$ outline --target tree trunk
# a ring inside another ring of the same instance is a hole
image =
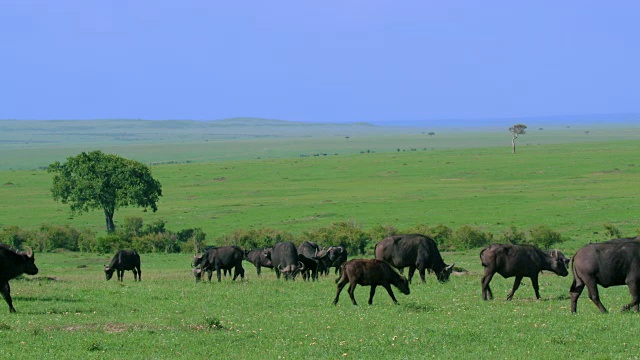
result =
[[[107,233],[111,234],[112,233],[115,231],[115,225],[113,221],[113,211],[110,211],[106,209],[104,209],[105,219],[106,221]]]
[[[515,140],[517,137],[518,136],[514,134],[514,136],[512,138],[512,153],[514,154],[516,153]]]

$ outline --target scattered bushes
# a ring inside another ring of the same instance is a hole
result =
[[[0,242],[18,248],[31,247],[38,252],[62,249],[70,251],[113,253],[120,249],[131,248],[143,253],[195,253],[202,252],[206,247],[206,234],[199,228],[182,230],[175,232],[168,230],[164,220],[158,220],[145,225],[140,217],[127,217],[114,233],[96,237],[92,230],[79,230],[66,225],[43,224],[36,230],[28,231],[15,226],[8,226],[0,230]],[[415,233],[427,235],[435,240],[440,250],[449,251],[470,249],[486,246],[494,242],[494,235],[478,227],[465,224],[455,230],[443,224],[432,226],[421,224],[409,229],[400,231],[395,226],[387,224],[374,226],[371,230],[367,231],[353,221],[343,221],[303,232],[302,236],[295,236],[291,233],[270,228],[254,229],[239,229],[215,239],[216,245],[236,245],[246,249],[258,249],[273,246],[276,242],[291,241],[298,244],[306,240],[315,242],[322,246],[344,246],[351,255],[363,255],[384,237],[401,233]],[[527,232],[518,230],[515,225],[511,225],[495,238],[497,243],[530,244],[547,249],[564,240],[561,234],[543,225],[531,228]],[[611,224],[604,224],[609,237],[621,237],[620,231]]]

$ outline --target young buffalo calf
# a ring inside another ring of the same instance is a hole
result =
[[[350,284],[348,292],[353,304],[357,305],[354,295],[354,290],[356,285],[367,286],[371,286],[370,295],[368,304],[371,305],[375,292],[376,287],[379,285],[385,288],[396,305],[398,303],[390,286],[393,285],[399,289],[402,293],[408,295],[410,292],[407,279],[393,270],[389,264],[381,260],[373,259],[354,259],[344,264],[342,268],[342,276],[336,280],[337,286],[337,291],[336,296],[333,302],[335,306],[339,299],[340,292],[348,282]]]

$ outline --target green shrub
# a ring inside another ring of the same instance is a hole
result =
[[[109,235],[98,237],[96,239],[96,251],[100,253],[114,253],[120,250],[125,249],[131,248],[131,243],[123,239],[119,236],[115,234],[109,234]]]
[[[493,234],[481,230],[470,225],[464,225],[459,228],[453,232],[452,237],[452,247],[457,250],[462,250],[469,249],[486,246],[490,244],[493,240]]]
[[[502,243],[521,244],[526,243],[526,235],[524,231],[519,231],[515,225],[511,225],[508,229],[504,230],[500,235],[497,242]]]
[[[42,224],[38,232],[37,236],[45,241],[45,249],[47,250],[64,249],[72,251],[78,251],[78,240],[82,234],[77,229],[73,228],[69,225],[62,225]]]
[[[549,249],[553,245],[557,243],[561,243],[563,240],[561,234],[543,225],[541,225],[536,227],[529,230],[530,237],[530,241],[532,244],[544,249]]]
[[[428,229],[425,234],[432,238],[439,246],[444,246],[451,243],[453,238],[454,231],[449,227],[443,224],[439,224],[434,227]]]
[[[614,225],[610,223],[606,223],[604,224],[605,232],[606,237],[607,235],[607,240],[617,238],[622,238],[623,236],[621,231]]]
[[[28,244],[32,242],[31,238],[33,236],[31,232],[12,225],[3,228],[0,232],[0,243],[19,249],[23,248],[23,244]],[[39,249],[35,250],[43,251]]]
[[[370,237],[373,241],[377,242],[383,239],[388,236],[398,234],[398,229],[392,225],[386,224],[384,225],[375,225],[369,232]]]
[[[247,230],[241,229],[235,230],[232,234],[223,236],[217,240],[219,244],[230,245],[237,245],[244,249],[257,249],[271,247],[278,242],[289,241],[294,241],[294,236],[290,233],[269,228],[264,228],[260,229],[255,229]]]
[[[177,239],[180,244],[180,252],[187,253],[197,253],[204,249],[206,245],[205,243],[206,235],[201,228],[197,228],[193,229],[187,229],[179,231],[176,235]]]

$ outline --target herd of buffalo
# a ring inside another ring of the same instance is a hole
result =
[[[222,272],[233,272],[233,281],[239,276],[244,279],[243,259],[250,262],[256,267],[259,276],[263,267],[274,269],[278,280],[282,275],[286,280],[293,279],[300,274],[304,280],[317,280],[319,274],[328,274],[332,267],[340,277],[336,280],[337,290],[333,303],[337,304],[342,289],[349,283],[348,293],[353,304],[357,305],[354,295],[356,285],[371,286],[368,304],[372,304],[377,285],[384,287],[393,301],[397,303],[391,285],[397,288],[404,294],[410,294],[409,285],[416,270],[425,282],[425,271],[434,272],[439,282],[447,282],[455,264],[446,265],[433,239],[420,234],[390,235],[375,245],[375,259],[354,259],[347,261],[347,252],[342,246],[332,246],[325,249],[312,242],[305,241],[298,248],[291,242],[279,242],[271,248],[247,251],[235,246],[214,247],[194,258],[192,271],[198,282],[206,271],[210,282],[214,270],[220,282]],[[481,282],[483,300],[493,299],[493,295],[489,284],[496,272],[505,278],[515,277],[515,282],[506,299],[511,300],[523,277],[530,278],[536,297],[540,298],[538,282],[538,276],[541,271],[550,271],[560,276],[567,276],[570,261],[573,265],[573,280],[570,290],[571,312],[577,312],[577,300],[586,286],[591,299],[602,313],[607,311],[600,301],[597,284],[605,288],[627,284],[633,301],[622,309],[639,311],[640,299],[640,237],[617,239],[585,245],[570,259],[557,250],[543,250],[527,245],[495,244],[481,250],[480,257],[484,272]],[[11,312],[15,312],[10,294],[9,280],[23,274],[34,275],[38,273],[32,250],[22,253],[0,243],[0,290]],[[134,251],[122,250],[115,254],[110,264],[103,268],[108,281],[117,270],[118,281],[123,281],[124,270],[132,270],[135,280],[141,281],[140,256]],[[392,268],[402,271],[409,267],[408,279]]]

